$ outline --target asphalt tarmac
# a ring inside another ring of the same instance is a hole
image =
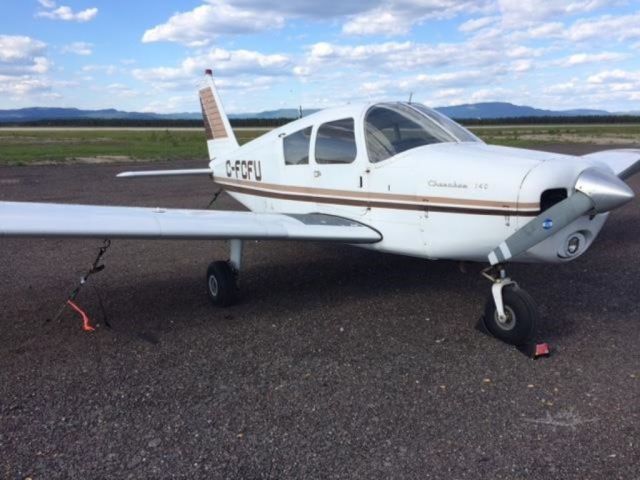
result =
[[[93,260],[101,241],[0,239],[0,479],[134,478],[317,479],[403,478],[432,479],[639,479],[640,473],[640,200],[615,211],[595,245],[581,259],[564,266],[516,265],[509,272],[539,302],[543,317],[536,334],[553,348],[552,357],[535,361],[473,329],[490,290],[475,265],[464,275],[455,262],[431,262],[371,252],[347,246],[306,243],[251,242],[246,247],[241,304],[227,309],[213,308],[206,295],[204,277],[208,262],[227,257],[225,242],[151,241],[115,241],[104,258],[106,269],[92,278],[77,300],[100,325],[94,333],[83,332],[78,316],[66,310],[60,321],[48,322]],[[215,189],[205,178],[117,180],[113,176],[127,166],[0,167],[0,200],[40,201],[197,208],[206,207]],[[240,208],[224,194],[214,205],[217,209]],[[147,167],[202,167],[201,162]],[[99,294],[112,329],[105,328]],[[629,183],[640,193],[640,176]]]

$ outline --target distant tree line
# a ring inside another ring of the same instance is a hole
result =
[[[85,119],[63,120],[43,120],[24,122],[0,122],[0,127],[87,127],[156,128],[203,128],[203,120],[153,120],[131,119]],[[456,119],[460,123],[468,126],[517,125],[579,124],[633,124],[640,123],[640,116],[607,115],[609,116],[582,116],[568,117],[562,116],[524,117],[489,119]],[[232,127],[257,128],[274,128],[290,123],[294,119],[286,118],[243,118],[230,120]]]
[[[624,115],[608,115],[606,116],[555,116],[533,117],[500,118],[494,119],[457,119],[456,121],[466,126],[501,125],[529,125],[572,124],[633,124],[640,123],[640,116]]]

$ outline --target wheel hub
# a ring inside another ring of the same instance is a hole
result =
[[[504,305],[504,309],[506,318],[507,319],[501,320],[497,311],[494,313],[494,317],[496,325],[501,329],[505,331],[512,331],[516,324],[516,317],[515,313],[512,308],[507,305]]]
[[[210,293],[214,298],[218,296],[219,288],[217,280],[214,275],[210,275],[208,281],[208,285]]]

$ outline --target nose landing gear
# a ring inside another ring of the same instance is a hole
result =
[[[517,346],[522,346],[532,342],[536,323],[540,315],[537,307],[531,296],[507,276],[504,266],[496,265],[483,271],[481,275],[493,282],[492,289],[492,294],[487,301],[482,321],[488,333],[506,343]]]

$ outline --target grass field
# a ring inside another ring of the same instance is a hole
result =
[[[67,129],[43,130],[25,129],[0,130],[0,165],[16,165],[66,163],[88,163],[146,161],[162,161],[178,159],[205,159],[207,155],[204,131],[196,130],[169,130]],[[544,144],[571,143],[585,143],[624,146],[640,146],[640,125],[554,125],[550,126],[508,126],[472,127],[473,131],[488,143],[511,146],[528,147]],[[241,129],[236,132],[240,143],[244,143],[262,134],[264,130]]]
[[[519,125],[517,126],[499,126],[471,127],[472,131],[487,143],[518,147],[532,147],[543,144],[554,144],[563,143],[576,144],[585,143],[603,145],[630,146],[640,146],[640,125]]]
[[[41,130],[32,129],[0,131],[0,165],[17,165],[63,163],[93,163],[125,161],[158,161],[180,159],[207,159],[206,141],[204,131],[195,130],[95,130],[71,129]],[[264,132],[249,130],[241,130],[237,135],[240,142],[244,143]]]

